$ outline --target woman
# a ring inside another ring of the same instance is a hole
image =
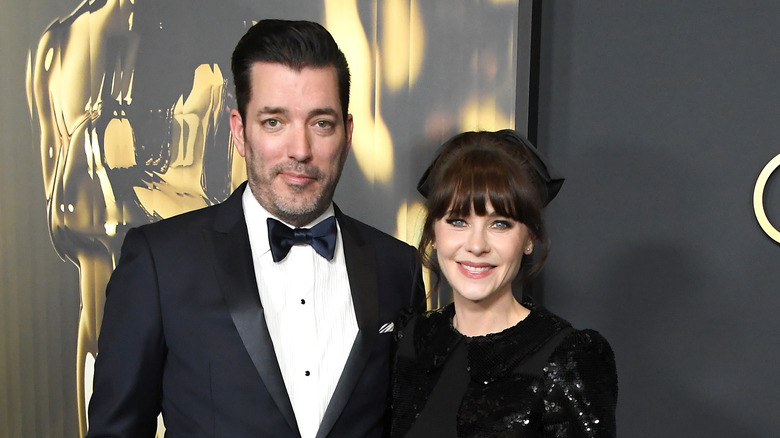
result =
[[[511,129],[497,132],[467,132],[447,141],[417,188],[427,199],[428,212],[419,249],[425,265],[435,274],[435,289],[442,274],[453,290],[453,304],[400,322],[393,383],[393,411],[391,437],[615,437],[615,410],[617,395],[617,380],[613,352],[604,337],[592,330],[574,330],[569,323],[526,300],[518,301],[511,290],[516,279],[520,286],[540,269],[547,256],[548,246],[541,216],[543,207],[555,196],[562,183],[530,143]]]

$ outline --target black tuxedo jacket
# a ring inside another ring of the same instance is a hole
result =
[[[241,198],[246,183],[220,204],[128,231],[119,262],[109,282],[95,370],[93,394],[89,406],[89,437],[152,437],[156,428],[156,416],[162,411],[168,437],[299,437],[297,424],[266,325],[259,296]],[[336,216],[340,226],[348,274],[359,331],[342,374],[320,426],[317,437],[378,437],[385,434],[393,333],[378,333],[383,325],[394,321],[402,308],[422,306],[424,293],[420,266],[413,248],[336,210]]]

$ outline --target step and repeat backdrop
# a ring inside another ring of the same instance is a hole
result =
[[[229,140],[228,114],[235,105],[229,61],[234,45],[255,20],[266,18],[306,19],[319,22],[329,29],[347,56],[352,75],[351,111],[355,121],[353,147],[335,199],[343,210],[415,245],[423,208],[414,186],[440,143],[457,131],[514,127],[527,129],[532,1],[417,0],[362,1],[136,0],[35,1],[11,0],[2,2],[0,50],[0,133],[0,245],[0,437],[79,437],[79,419],[84,420],[107,283],[127,229],[222,201],[245,179],[244,164]],[[436,308],[450,297],[433,295],[428,305]]]

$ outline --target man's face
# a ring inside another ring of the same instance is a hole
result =
[[[246,108],[245,121],[235,109],[231,114],[231,131],[239,154],[246,159],[248,179],[253,195],[266,210],[293,225],[302,226],[317,218],[330,204],[351,144],[353,123],[351,114],[344,122],[339,98],[336,71],[334,67],[314,68],[305,67],[300,72],[278,63],[256,62],[251,71],[251,96]]]

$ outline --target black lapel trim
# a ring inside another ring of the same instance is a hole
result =
[[[364,241],[356,228],[352,218],[346,216],[336,207],[336,217],[340,226],[351,293],[355,310],[359,331],[331,400],[327,408],[317,434],[317,438],[326,437],[343,411],[367,363],[373,342],[378,333],[379,316],[378,309],[378,292],[375,251],[372,243]]]
[[[258,292],[247,228],[244,218],[241,197],[246,184],[236,190],[233,195],[220,206],[213,230],[204,230],[204,237],[211,246],[210,254],[217,278],[224,295],[232,318],[247,351],[268,391],[292,430],[299,431],[292,407],[277,360],[264,315]]]

